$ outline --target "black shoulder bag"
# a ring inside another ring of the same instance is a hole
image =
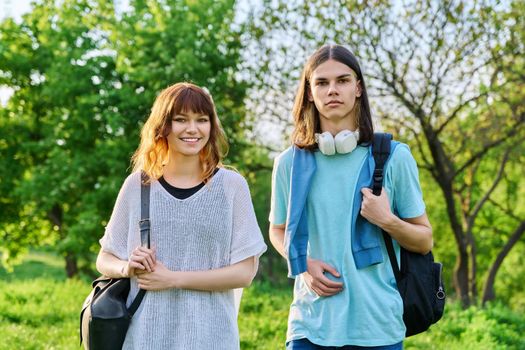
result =
[[[91,350],[112,350],[121,349],[132,317],[137,310],[144,296],[146,291],[141,289],[128,309],[126,303],[130,288],[130,278],[112,278],[101,276],[92,283],[93,289],[84,302],[80,316],[80,344],[84,340],[85,348]],[[139,225],[142,246],[150,248],[150,232],[149,209],[150,185],[145,183],[147,177],[143,172],[141,184],[141,218]]]
[[[442,317],[444,310],[446,294],[442,281],[442,264],[435,261],[431,251],[425,255],[411,252],[401,247],[401,267],[400,269],[394,252],[392,240],[388,233],[382,231],[383,236],[397,284],[398,290],[403,301],[404,312],[403,317],[406,328],[406,337],[414,335],[425,331]],[[392,135],[381,133],[375,133],[372,148],[375,164],[375,168],[373,176],[373,194],[380,195],[382,189],[384,166],[390,154]]]

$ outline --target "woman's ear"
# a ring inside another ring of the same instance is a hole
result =
[[[357,80],[356,87],[356,97],[360,97],[362,92],[361,84],[360,80]]]

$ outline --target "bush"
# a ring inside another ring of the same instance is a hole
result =
[[[442,320],[431,327],[429,331],[407,339],[405,349],[421,349],[474,350],[516,350],[525,349],[525,316],[516,313],[500,303],[490,304],[483,308],[473,306],[463,311],[458,302],[449,302]]]

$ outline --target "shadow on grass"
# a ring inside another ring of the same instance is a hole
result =
[[[59,257],[44,253],[32,252],[27,255],[21,264],[15,266],[12,271],[7,271],[0,267],[0,280],[7,281],[18,280],[16,281],[32,280],[36,278],[49,278],[60,281],[66,280],[66,276],[64,264]]]

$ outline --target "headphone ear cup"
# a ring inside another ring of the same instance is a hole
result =
[[[325,155],[329,155],[327,156],[334,155],[336,151],[336,149],[334,139],[330,132],[325,132],[323,133],[318,135],[318,144],[319,150]]]
[[[340,132],[335,136],[335,146],[337,153],[344,154],[349,153],[355,149],[357,145],[357,136],[355,133],[348,130],[344,130]]]

